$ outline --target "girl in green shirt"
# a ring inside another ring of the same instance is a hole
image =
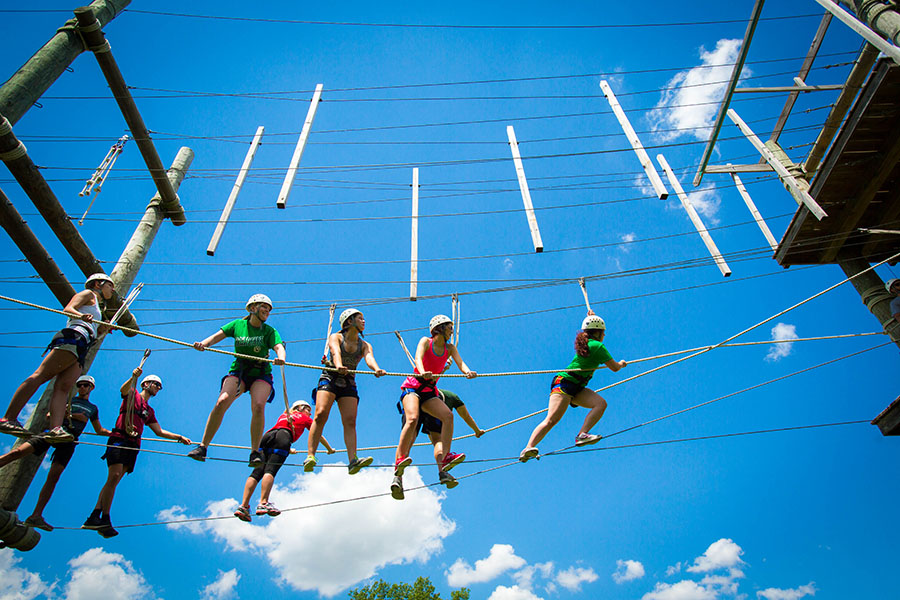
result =
[[[559,422],[569,406],[581,406],[589,409],[581,429],[575,438],[575,446],[581,446],[598,442],[603,436],[589,433],[590,429],[599,421],[607,407],[607,402],[598,394],[587,387],[595,369],[602,364],[615,372],[626,366],[626,361],[615,361],[602,343],[605,335],[605,322],[590,310],[575,339],[576,355],[566,369],[555,376],[552,383],[547,416],[533,431],[526,447],[520,454],[520,461],[525,462],[540,455],[537,445],[552,428]]]

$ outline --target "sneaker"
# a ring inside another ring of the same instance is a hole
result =
[[[41,435],[42,439],[49,443],[54,444],[68,443],[74,441],[74,435],[60,426],[58,426],[49,430]]]
[[[317,458],[313,455],[308,455],[306,459],[304,460],[303,464],[303,468],[304,472],[312,472],[317,465]]]
[[[110,525],[101,528],[96,531],[103,537],[108,539],[117,536],[119,532]]]
[[[450,452],[443,459],[441,467],[441,471],[448,471],[457,465],[465,461],[466,457],[465,453],[454,453]]]
[[[28,526],[38,529],[50,532],[55,528],[48,523],[47,523],[42,516],[34,516],[32,515],[27,518],[24,523]]]
[[[255,468],[264,466],[265,461],[261,452],[255,450],[251,452],[249,457],[248,466],[251,468]]]
[[[266,502],[267,513],[269,517],[275,517],[281,514],[281,511],[271,502]]]
[[[19,437],[29,437],[33,434],[21,425],[21,423],[16,419],[12,419],[0,418],[0,432],[5,433]]]
[[[93,514],[89,516],[81,527],[82,529],[97,530],[101,528],[105,525],[109,525],[109,521],[108,516],[105,524],[101,517]]]
[[[449,473],[445,471],[439,471],[439,483],[445,485],[449,489],[455,488],[459,483],[457,479]]]
[[[402,478],[399,476],[394,476],[390,487],[392,499],[393,498],[396,500],[404,500],[404,492],[402,482]]]
[[[245,522],[251,522],[252,518],[249,511],[249,507],[241,505],[233,512],[234,516],[241,520]]]
[[[348,466],[348,470],[350,475],[355,475],[363,468],[371,465],[373,461],[373,457],[364,457],[362,458],[355,458],[351,460]]]
[[[207,455],[207,447],[200,445],[197,446],[187,454],[187,456],[197,461],[201,462],[205,462]]]
[[[519,460],[524,463],[531,459],[539,456],[539,452],[538,448],[534,447],[527,447],[520,453]]]
[[[255,513],[257,516],[266,515],[268,514],[268,507],[267,503],[262,503],[261,501],[256,508]]]
[[[575,444],[577,447],[595,444],[602,439],[602,435],[596,434],[592,434],[581,432],[575,438]]]
[[[398,458],[395,462],[395,468],[394,473],[395,479],[401,478],[406,468],[412,464],[412,459],[408,456],[402,458]],[[402,498],[402,486],[401,488],[401,500]]]

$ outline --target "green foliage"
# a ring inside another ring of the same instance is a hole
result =
[[[443,600],[436,590],[428,577],[418,577],[413,584],[406,583],[390,584],[380,579],[373,584],[352,590],[348,594],[352,600]],[[451,592],[450,600],[469,600],[470,591],[467,587]]]

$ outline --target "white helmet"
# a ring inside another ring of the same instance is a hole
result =
[[[589,315],[582,321],[581,329],[585,331],[593,329],[596,330],[605,330],[605,324],[604,320],[600,317],[595,315]]]
[[[302,409],[303,407],[310,408],[311,410],[311,405],[307,402],[302,400],[298,400],[292,404],[291,408],[292,412],[294,410]]]
[[[342,312],[339,318],[340,326],[343,330],[346,321],[353,317],[354,315],[361,314],[360,310],[353,308],[348,308]]]
[[[438,314],[431,318],[429,326],[429,331],[432,332],[437,328],[445,324],[453,322],[451,318],[447,316],[442,314]]]
[[[81,375],[76,381],[76,385],[85,382],[91,384],[92,388],[96,386],[95,381],[93,377],[89,375]]]
[[[107,275],[103,273],[95,273],[88,277],[85,283],[85,288],[90,289],[92,283],[97,281],[114,283],[112,279]]]
[[[895,278],[888,280],[885,284],[885,288],[888,292],[889,294],[891,291],[891,287],[895,284],[900,283],[900,279]]]
[[[249,312],[251,306],[258,303],[263,303],[268,305],[272,310],[273,304],[269,297],[263,294],[253,294],[248,300],[246,304],[246,308]]]
[[[143,378],[141,382],[141,386],[142,388],[148,383],[154,382],[158,384],[161,391],[162,387],[162,382],[160,378],[156,375],[150,374]]]

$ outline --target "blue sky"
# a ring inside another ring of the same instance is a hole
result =
[[[838,266],[780,268],[727,175],[707,176],[700,189],[690,186],[729,67],[702,68],[733,61],[753,3],[703,10],[699,3],[646,2],[639,13],[626,4],[570,3],[457,3],[432,6],[271,2],[264,10],[229,2],[135,4],[105,29],[113,51],[166,165],[184,144],[197,154],[179,193],[189,220],[184,227],[165,222],[137,279],[146,286],[133,308],[144,330],[191,343],[240,315],[251,293],[267,293],[276,305],[269,322],[282,332],[291,362],[318,363],[331,303],[363,308],[378,362],[391,372],[408,370],[393,330],[413,346],[434,313],[451,313],[450,294],[461,293],[461,354],[472,369],[487,373],[564,368],[585,309],[576,278],[586,276],[592,306],[608,323],[607,345],[616,359],[633,360],[714,344],[844,279]],[[229,519],[130,528],[123,525],[231,514],[248,472],[241,464],[144,453],[117,492],[112,518],[122,533],[110,541],[78,529],[53,531],[31,553],[0,552],[0,566],[14,584],[0,598],[112,596],[126,598],[245,598],[336,597],[377,577],[400,582],[428,575],[442,593],[466,585],[476,598],[513,599],[593,597],[654,600],[884,597],[891,589],[882,573],[899,558],[882,516],[895,508],[897,445],[868,423],[640,447],[650,442],[874,418],[895,396],[896,346],[884,346],[611,438],[592,449],[504,467],[523,447],[539,416],[453,445],[470,456],[453,474],[475,474],[450,491],[434,487],[409,491],[402,504],[387,496],[317,507],[311,505],[387,492],[391,476],[383,467],[350,478],[342,468],[282,469],[271,498],[288,513],[248,524]],[[880,336],[719,349],[602,392],[610,407],[595,431],[605,435],[886,342]],[[69,213],[78,218],[87,206],[80,187],[126,127],[93,57],[85,54],[13,128]],[[102,422],[109,427],[118,405],[117,390],[147,346],[155,350],[146,367],[166,382],[154,404],[162,427],[198,439],[229,362],[226,357],[118,335],[107,340],[92,369]],[[154,190],[135,146],[130,142],[80,231],[110,272]],[[767,2],[742,85],[790,85],[821,18],[817,3]],[[867,333],[881,329],[847,284],[741,337],[746,341]],[[676,198],[657,200],[598,86],[608,79],[652,157],[665,154],[734,273],[723,279]],[[546,407],[550,375],[445,380],[485,429]],[[60,320],[54,315],[7,304],[0,356],[10,368],[1,388],[7,398],[33,367]],[[44,516],[54,525],[76,528],[86,517],[107,474],[100,447],[83,445],[67,469]],[[362,378],[358,436],[363,447],[397,444],[399,378]],[[68,16],[63,12],[9,13],[2,73],[9,77]],[[803,161],[836,93],[802,95],[780,141],[792,159]],[[6,235],[2,237],[3,294],[54,307],[55,301]],[[842,83],[861,41],[835,21],[807,82]],[[749,174],[742,179],[778,240],[796,209],[793,199],[769,175]],[[258,125],[267,133],[214,259],[205,248]],[[274,204],[314,87],[325,90],[286,211]],[[74,284],[84,279],[7,172],[1,186]],[[546,250],[534,254],[505,133],[514,124]],[[409,303],[410,181],[413,166],[420,168],[419,302]],[[731,106],[766,139],[785,97],[741,95]],[[757,162],[758,156],[735,127],[726,123],[713,162]],[[215,442],[247,445],[250,401],[241,397],[230,410]],[[585,414],[572,408],[540,446],[544,453],[569,446]],[[429,448],[417,448],[406,486],[437,481]],[[307,398],[318,374],[294,367],[286,374],[291,399]],[[378,27],[348,23],[439,25],[621,25],[607,28]],[[666,363],[658,359],[595,375],[597,388]],[[269,19],[238,21],[142,13],[138,10]],[[29,515],[44,475],[41,471],[18,512]],[[334,412],[324,435],[342,449],[340,422]],[[269,427],[279,414],[281,386],[266,416]],[[211,456],[244,459],[245,451],[213,449]],[[393,450],[376,450],[376,465],[393,461]],[[172,451],[174,446],[147,441],[145,448]],[[340,453],[321,462],[347,463]]]

